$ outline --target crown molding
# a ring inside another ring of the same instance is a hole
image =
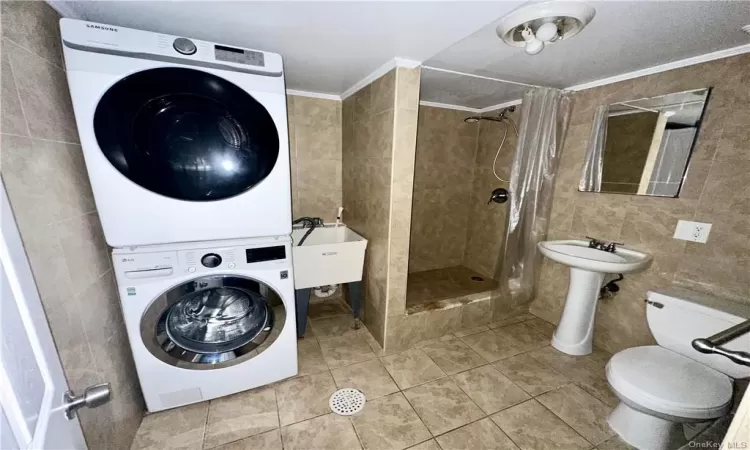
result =
[[[303,91],[299,90],[287,89],[285,93],[289,96],[300,96],[305,97],[322,99],[338,101],[342,100],[340,95],[332,94]]]
[[[394,59],[396,63],[396,67],[402,67],[410,69],[414,69],[420,66],[421,62],[405,58],[395,57]]]
[[[743,45],[701,55],[671,62],[614,76],[579,84],[567,88],[564,90],[578,91],[606,85],[675,69],[703,63],[734,56],[745,53],[750,53],[750,44]]]
[[[462,106],[437,102],[425,101],[420,101],[419,104],[420,106],[424,106],[444,109],[448,109],[468,112],[477,113],[481,111],[480,109]]]

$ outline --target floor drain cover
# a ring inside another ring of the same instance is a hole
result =
[[[363,409],[366,401],[365,395],[359,390],[351,388],[345,388],[337,391],[332,394],[329,400],[329,405],[331,410],[338,415],[349,416],[355,414]]]

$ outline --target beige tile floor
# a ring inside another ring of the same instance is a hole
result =
[[[606,416],[617,402],[604,379],[604,366],[610,355],[599,350],[585,357],[573,357],[559,353],[547,345],[554,327],[530,314],[418,344],[411,349],[393,354],[385,353],[365,330],[351,330],[351,320],[340,298],[311,305],[309,335],[298,344],[300,375],[271,385],[211,401],[148,415],[137,433],[132,449],[311,449],[422,450],[497,449],[626,449],[607,427]],[[368,401],[363,411],[351,417],[337,416],[329,411],[328,398],[336,389],[350,386],[365,392]]]

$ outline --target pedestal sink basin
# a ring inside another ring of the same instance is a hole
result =
[[[643,270],[649,267],[653,259],[650,255],[626,248],[618,247],[612,252],[589,247],[589,242],[581,240],[542,241],[537,245],[544,256],[554,261],[570,267],[570,281],[565,306],[558,326],[553,336],[551,345],[562,352],[573,355],[585,355],[591,353],[596,305],[605,275],[609,273],[616,274],[624,274]]]

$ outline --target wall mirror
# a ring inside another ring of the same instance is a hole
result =
[[[691,153],[699,132],[711,88],[705,88],[599,106],[595,113],[594,122],[587,148],[579,190],[589,192],[600,192],[669,197],[678,197],[686,175]]]

